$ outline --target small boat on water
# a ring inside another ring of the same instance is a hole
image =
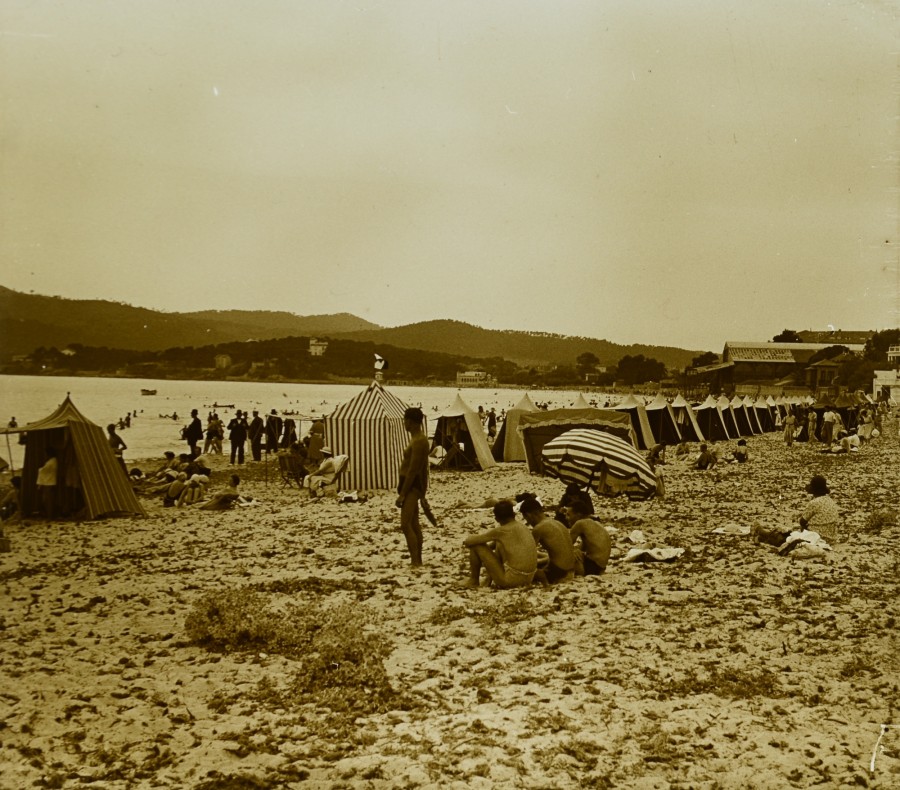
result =
[[[141,395],[148,396],[152,396],[157,394],[157,390],[155,389],[141,389]]]

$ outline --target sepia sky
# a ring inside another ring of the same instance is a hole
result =
[[[306,315],[346,311],[387,327],[441,317],[492,328],[533,330],[718,351],[726,340],[767,340],[784,328],[882,329],[900,324],[900,262],[898,258],[898,4],[894,2],[695,0],[447,1],[100,0],[3,0],[0,11],[0,284],[25,292],[115,300],[160,310],[271,309]]]

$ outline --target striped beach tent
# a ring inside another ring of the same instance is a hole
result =
[[[606,495],[625,492],[650,497],[656,492],[657,483],[655,475],[647,462],[635,448],[623,439],[610,433],[594,429],[575,429],[566,432],[547,443],[542,450],[542,466],[544,474],[568,483],[591,488],[601,495]]]
[[[376,381],[372,381],[367,388],[349,401],[337,407],[325,420],[325,439],[335,455],[347,455],[349,459],[341,478],[341,487],[349,490],[396,489],[399,481],[399,469],[408,438],[404,425],[404,411],[408,406]]]
[[[113,452],[103,429],[82,414],[67,396],[62,404],[44,419],[3,432],[25,434],[25,454],[22,474],[21,505],[23,516],[29,516],[38,510],[37,472],[48,458],[47,450],[52,447],[56,452],[58,463],[57,485],[55,495],[55,511],[64,517],[95,519],[108,516],[147,515],[135,496],[128,477]]]

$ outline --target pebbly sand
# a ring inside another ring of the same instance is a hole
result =
[[[436,472],[428,496],[442,526],[426,527],[425,570],[409,569],[392,492],[378,492],[366,502],[305,501],[271,472],[267,486],[259,464],[239,470],[257,505],[221,513],[166,509],[144,499],[150,517],[87,523],[33,523],[7,527],[13,552],[0,555],[4,607],[0,619],[0,787],[187,788],[670,788],[899,787],[900,781],[900,646],[897,633],[900,443],[894,421],[879,440],[852,456],[824,456],[801,444],[787,450],[777,434],[749,439],[752,462],[699,473],[674,462],[664,467],[668,497],[646,503],[594,498],[605,523],[618,529],[608,573],[548,589],[464,590],[464,535],[491,526],[491,512],[461,507],[528,490],[555,504],[564,487],[557,481],[529,476],[523,465],[505,464],[484,473]],[[385,663],[393,688],[407,690],[411,703],[331,728],[311,701],[289,708],[267,705],[251,693],[263,678],[279,684],[294,662],[273,652],[216,652],[189,642],[184,621],[198,597],[214,589],[249,585],[287,589],[300,604],[354,604],[392,650]],[[813,473],[824,473],[846,518],[842,539],[825,559],[796,560],[743,536],[712,533],[716,527],[794,521],[807,498],[803,488]],[[621,563],[633,530],[642,530],[649,546],[683,547],[686,553],[673,563]],[[213,486],[223,485],[229,467],[216,457]]]

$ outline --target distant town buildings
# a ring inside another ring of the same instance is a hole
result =
[[[226,369],[232,366],[232,357],[227,354],[219,354],[214,356],[215,366],[216,369]]]
[[[497,382],[496,378],[484,371],[466,371],[457,373],[457,386],[496,386]]]
[[[323,356],[328,346],[328,341],[315,338],[310,338],[309,347],[309,352],[310,356]]]
[[[802,336],[828,337],[824,342],[774,342],[726,341],[720,362],[690,369],[686,372],[692,385],[708,384],[710,391],[750,391],[777,392],[801,388],[814,391],[831,387],[847,353],[828,359],[810,361],[818,352],[837,345],[845,346],[851,355],[862,355],[865,345],[872,332],[815,333],[797,333]]]

